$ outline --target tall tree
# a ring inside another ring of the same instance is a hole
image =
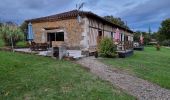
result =
[[[149,35],[151,35],[152,31],[151,32],[151,28],[150,25],[148,31]]]
[[[126,22],[124,22],[121,18],[117,18],[111,15],[112,16],[104,16],[104,20],[105,19],[115,24],[128,29],[130,28],[128,27]]]
[[[158,33],[159,41],[167,40],[170,39],[170,18],[167,19],[163,21],[162,20],[161,27],[159,29]]]
[[[24,39],[24,35],[22,31],[20,30],[21,29],[16,26],[4,25],[0,28],[0,35],[6,46],[10,46],[12,44],[15,46],[18,41],[19,43],[19,41]],[[13,40],[13,44],[12,42]]]
[[[20,25],[20,29],[25,33],[28,29],[28,24],[25,22],[24,22]]]
[[[28,23],[24,22],[20,25],[20,28],[24,34],[25,38],[26,40],[27,38],[28,27]]]
[[[3,24],[0,20],[0,28]]]
[[[0,27],[3,25],[0,21]]]

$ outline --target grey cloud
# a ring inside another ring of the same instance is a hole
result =
[[[31,18],[37,17],[44,16],[56,13],[60,11],[61,10],[67,9],[71,6],[70,5],[74,3],[74,0],[0,0],[0,18],[2,20],[8,20],[17,22],[21,22],[26,19]]]
[[[140,29],[144,30],[142,29],[148,30],[148,28],[149,24],[155,31],[159,26],[160,22],[164,19],[170,17],[170,0],[144,0],[140,1],[134,0],[86,0],[81,0],[85,2],[85,4],[84,9],[89,11],[89,10],[97,14],[102,16],[109,15],[113,15],[117,17],[120,17],[127,21],[129,26],[137,30]],[[0,20],[9,20],[21,23],[23,20],[38,17],[45,16],[62,12],[74,9],[76,4],[79,0],[0,0]]]
[[[130,6],[134,5],[136,3],[134,1],[130,1],[130,2],[124,4],[123,6],[129,7]]]
[[[147,30],[148,25],[152,25],[151,26],[154,30],[155,31],[157,30],[161,21],[169,16],[170,18],[170,14],[169,12],[170,8],[169,4],[170,6],[170,1],[168,0],[159,0],[161,1],[155,0],[150,0],[142,4],[140,4],[133,8],[129,9],[125,12],[121,12],[121,17],[122,15],[124,19],[128,20],[131,24],[132,27],[136,27],[137,29],[140,28],[146,27]],[[142,26],[138,26],[139,23],[139,25],[141,24]]]

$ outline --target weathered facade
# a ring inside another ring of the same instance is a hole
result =
[[[106,36],[113,39],[116,29],[119,29],[121,34],[120,40],[125,42],[126,41],[133,41],[133,35],[131,30],[126,29],[107,21],[99,16],[94,14],[90,12],[87,12],[74,10],[72,11],[45,17],[28,20],[25,22],[32,23],[34,35],[34,41],[38,43],[48,42],[53,46],[65,45],[68,49],[88,50],[94,51],[95,50],[96,50],[98,44],[101,38],[106,37]],[[81,20],[79,21],[77,20],[77,16],[81,16]],[[42,36],[46,37],[43,40]]]
[[[34,36],[34,40],[36,43],[40,43],[44,42],[43,40],[42,42],[42,34],[45,33],[45,35],[46,39],[45,37],[45,42],[47,42],[49,41],[47,37],[47,35],[52,33],[59,32],[64,32],[64,41],[52,41],[53,43],[53,45],[59,45],[64,44],[69,47],[79,47],[80,45],[81,37],[80,33],[82,33],[83,29],[78,23],[76,19],[65,19],[67,20],[63,20],[51,22],[44,22],[36,23],[32,23],[33,27],[33,32],[35,33]]]

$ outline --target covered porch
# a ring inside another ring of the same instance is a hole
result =
[[[115,43],[117,47],[117,51],[115,52],[117,52],[119,57],[122,58],[123,58],[133,55],[133,35],[131,34],[121,33],[117,32],[116,34],[115,32]]]

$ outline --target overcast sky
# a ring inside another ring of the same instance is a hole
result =
[[[170,0],[81,0],[84,1],[85,2],[85,6],[84,6],[83,10],[87,11],[91,11],[101,16],[111,15],[122,18],[125,22],[126,20],[128,24],[132,30],[136,30],[147,31],[150,25],[152,31],[157,31],[160,25],[161,21],[167,18],[170,18]],[[76,2],[77,4],[80,0],[0,0],[0,21],[13,21],[20,24],[21,23],[26,19],[34,18],[59,13],[66,11],[72,10],[76,8]]]

